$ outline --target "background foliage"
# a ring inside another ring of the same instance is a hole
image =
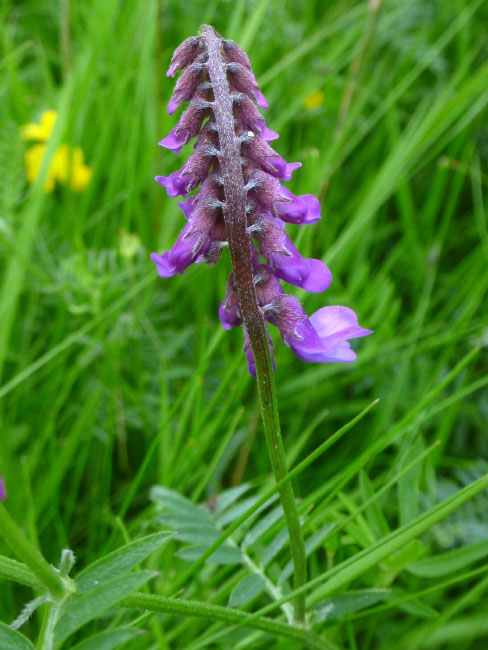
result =
[[[246,49],[269,105],[267,125],[281,134],[275,148],[288,160],[304,162],[289,186],[294,192],[319,194],[324,218],[316,227],[291,230],[303,255],[324,258],[333,272],[333,284],[325,295],[302,295],[308,314],[325,304],[350,305],[376,334],[354,344],[359,354],[354,365],[304,365],[277,341],[275,352],[282,424],[290,465],[295,465],[377,397],[381,402],[334,446],[295,478],[310,556],[310,579],[330,576],[309,590],[309,608],[319,607],[315,632],[340,648],[484,648],[488,631],[486,612],[488,534],[486,489],[446,518],[437,518],[435,507],[487,472],[488,379],[486,350],[482,350],[451,377],[444,393],[428,398],[470,350],[487,344],[488,233],[486,203],[488,151],[487,5],[480,0],[286,1],[258,0],[123,1],[3,0],[0,165],[0,321],[0,473],[6,478],[9,511],[53,565],[67,546],[76,553],[78,570],[133,538],[165,529],[181,532],[149,557],[148,591],[168,595],[194,560],[272,484],[262,438],[254,385],[243,363],[241,331],[222,332],[217,316],[230,264],[225,256],[216,268],[193,267],[182,277],[159,280],[147,254],[169,248],[182,225],[181,210],[151,179],[178,169],[187,152],[176,158],[155,144],[176,122],[163,110],[174,85],[163,76],[175,45],[208,22]],[[286,537],[275,501],[222,546],[183,586],[183,597],[256,612],[290,591]],[[147,630],[142,636],[125,631],[112,648],[268,648],[296,648],[304,643],[275,633],[170,615],[139,616],[129,609],[120,609],[70,637],[63,647],[117,624]],[[77,194],[63,186],[46,195],[41,182],[27,186],[19,128],[52,107],[60,114],[50,147],[62,141],[81,147],[94,174],[85,192]],[[3,580],[0,591],[0,620],[11,623],[33,591]],[[34,640],[42,620],[41,608],[22,630]],[[433,513],[421,529],[408,527],[425,513]],[[268,615],[286,621],[287,604]],[[364,552],[371,560],[348,569]],[[403,536],[397,546],[387,546],[399,530]]]

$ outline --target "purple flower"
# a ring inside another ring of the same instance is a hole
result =
[[[7,499],[7,494],[5,484],[2,476],[0,474],[0,500],[4,500],[3,501]]]
[[[187,39],[175,50],[167,75],[172,77],[178,70],[182,71],[168,106],[170,116],[183,102],[190,102],[177,124],[159,144],[178,154],[184,145],[196,138],[190,157],[180,170],[156,178],[171,197],[189,197],[179,204],[187,222],[173,247],[161,255],[151,254],[161,278],[181,273],[193,263],[215,264],[228,244],[235,260],[236,242],[229,234],[229,220],[235,218],[235,209],[240,210],[242,230],[237,246],[247,257],[247,276],[234,272],[230,274],[225,298],[219,308],[219,317],[225,329],[243,325],[245,354],[251,375],[257,376],[245,306],[246,297],[253,294],[257,321],[270,323],[279,329],[283,341],[300,359],[316,363],[353,361],[356,357],[348,341],[372,333],[360,327],[354,312],[346,307],[334,306],[321,308],[309,318],[296,298],[285,293],[281,281],[315,293],[325,291],[331,283],[331,272],[322,260],[302,257],[285,232],[286,222],[301,225],[313,224],[322,217],[318,199],[311,194],[295,195],[280,182],[289,180],[302,163],[288,163],[268,144],[279,136],[269,129],[257,107],[267,108],[268,104],[260,90],[246,54],[235,42],[222,39],[212,28],[202,27],[200,36]],[[248,278],[247,294],[237,283],[237,277]],[[234,178],[240,193],[229,200]],[[230,160],[234,165],[229,179]],[[270,350],[272,341],[266,328]]]
[[[327,266],[319,260],[302,258],[285,232],[285,224],[281,219],[272,217],[267,212],[258,215],[254,223],[249,229],[252,235],[257,241],[260,254],[264,257],[277,277],[289,283],[314,293],[325,291],[331,284],[331,274]]]
[[[358,324],[357,316],[351,309],[340,306],[323,307],[308,318],[297,298],[286,295],[277,297],[267,307],[265,317],[279,328],[283,340],[293,351],[302,360],[314,363],[339,362],[348,363],[356,360],[356,354],[350,347],[348,340],[365,336],[373,332],[362,328]]]

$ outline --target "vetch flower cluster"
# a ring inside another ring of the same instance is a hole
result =
[[[262,336],[265,321],[278,327],[282,339],[300,359],[311,362],[352,362],[356,357],[347,341],[372,333],[359,326],[355,313],[344,306],[323,307],[308,318],[297,298],[284,293],[280,280],[312,292],[323,292],[331,283],[331,272],[321,260],[303,258],[285,232],[285,223],[304,225],[313,224],[321,218],[319,200],[311,194],[296,196],[280,183],[288,180],[301,163],[288,163],[268,144],[279,136],[268,128],[256,105],[266,110],[268,105],[258,86],[247,56],[235,42],[223,39],[212,27],[202,26],[199,36],[188,38],[175,51],[167,75],[182,71],[168,106],[168,114],[173,114],[183,102],[189,102],[178,123],[159,144],[177,154],[191,140],[196,138],[192,154],[181,169],[166,176],[155,177],[171,197],[182,196],[186,201],[179,203],[187,222],[173,247],[161,255],[151,254],[161,278],[181,273],[193,263],[202,262],[212,265],[218,261],[225,246],[229,247],[234,270],[229,277],[225,298],[218,313],[224,329],[243,324],[246,356],[250,373],[256,378],[256,351],[260,346],[260,336],[272,344],[268,331]]]
[[[0,500],[6,500],[7,498],[7,494],[5,484],[2,476],[0,474]]]

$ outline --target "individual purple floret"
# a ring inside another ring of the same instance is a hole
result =
[[[196,138],[192,154],[180,170],[156,178],[171,197],[189,197],[180,206],[187,222],[173,247],[161,255],[155,253],[151,255],[161,277],[170,277],[185,270],[192,263],[216,264],[224,247],[229,246],[234,266],[227,285],[226,296],[219,309],[219,317],[225,329],[244,325],[244,350],[250,373],[256,378],[256,371],[249,317],[243,309],[242,297],[252,293],[258,321],[271,323],[279,329],[282,340],[301,359],[314,363],[355,361],[356,356],[348,340],[368,335],[372,331],[361,328],[354,311],[342,306],[323,307],[308,318],[298,299],[285,293],[281,281],[314,293],[325,291],[331,283],[331,273],[323,261],[301,256],[285,232],[286,222],[301,225],[315,224],[321,217],[319,200],[311,194],[295,195],[280,182],[289,180],[301,163],[288,163],[268,144],[279,136],[268,128],[257,106],[267,109],[268,105],[258,86],[247,56],[235,42],[222,39],[212,28],[203,27],[200,36],[188,38],[175,51],[167,75],[182,71],[168,106],[168,114],[174,113],[182,103],[189,102],[178,123],[159,144],[178,154],[185,144]],[[232,240],[229,219],[239,220],[239,205],[242,216],[242,238]],[[246,276],[247,271],[249,294],[238,283],[238,278]],[[235,265],[244,252],[248,260],[238,269]],[[266,329],[270,352],[273,345]],[[239,195],[234,195],[237,187],[242,188]]]
[[[2,476],[0,474],[0,500],[4,500],[3,501],[7,499],[7,494],[5,484]]]

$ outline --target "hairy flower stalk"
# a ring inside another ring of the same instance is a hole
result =
[[[299,358],[312,362],[351,362],[356,358],[347,340],[371,333],[359,326],[354,311],[344,307],[324,307],[308,318],[298,300],[283,291],[280,279],[313,292],[323,292],[331,283],[331,274],[326,265],[318,260],[302,258],[285,233],[285,223],[310,224],[320,219],[320,204],[313,195],[295,196],[278,181],[288,180],[301,163],[286,163],[268,143],[279,136],[267,127],[255,104],[267,109],[267,103],[258,86],[246,55],[234,42],[225,40],[210,26],[202,26],[199,37],[192,37],[183,42],[174,53],[167,76],[183,70],[167,108],[172,115],[182,102],[191,102],[176,126],[160,144],[176,153],[191,139],[197,137],[193,153],[180,171],[156,179],[171,196],[186,196],[198,187],[198,192],[179,204],[188,222],[173,248],[161,255],[151,254],[161,277],[169,277],[182,272],[193,262],[217,263],[224,247],[228,245],[233,267],[219,314],[224,329],[243,324],[245,354],[250,372],[257,381],[267,445],[273,471],[278,482],[288,474],[281,435],[274,382],[271,340],[265,322],[278,326],[283,340]],[[289,481],[281,488],[280,495],[289,532],[294,568],[294,587],[298,588],[306,583],[306,555],[293,490]],[[305,600],[302,594],[295,600],[295,619],[302,622],[305,617]]]

